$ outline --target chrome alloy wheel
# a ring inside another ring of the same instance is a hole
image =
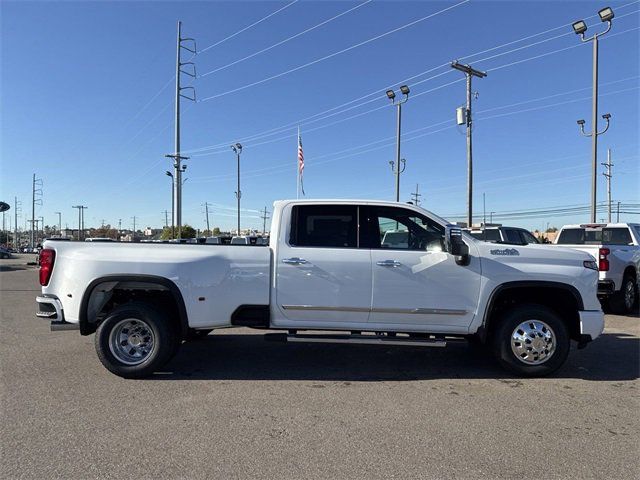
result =
[[[128,318],[130,319],[123,319],[114,326],[109,335],[109,346],[111,353],[115,356],[117,360],[127,365],[137,365],[145,361],[153,351],[155,346],[155,337],[153,331],[149,325],[140,319]]]
[[[624,285],[624,301],[627,311],[631,311],[635,302],[635,289],[634,282],[630,280],[627,280]]]
[[[528,365],[539,365],[547,361],[554,354],[556,346],[556,337],[552,329],[545,322],[538,320],[529,320],[522,323],[515,328],[511,336],[511,348],[514,355],[522,362]]]

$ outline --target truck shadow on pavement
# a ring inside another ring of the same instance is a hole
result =
[[[449,378],[488,379],[516,378],[507,372],[487,353],[473,348],[465,342],[453,343],[444,348],[391,347],[359,345],[307,344],[279,344],[265,341],[261,334],[213,334],[201,340],[183,344],[180,353],[165,367],[165,371],[152,376],[152,380],[298,380],[371,382],[380,381],[405,381]],[[640,377],[640,338],[615,332],[603,335],[583,350],[573,348],[565,365],[552,378],[571,378],[595,381],[630,381]]]

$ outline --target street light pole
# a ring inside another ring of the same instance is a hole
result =
[[[396,93],[392,90],[386,91],[386,95],[397,108],[397,122],[396,135],[397,139],[395,167],[394,169],[394,162],[390,162],[393,171],[395,175],[396,203],[400,201],[400,175],[404,170],[405,160],[400,158],[401,152],[401,129],[402,105],[407,102],[409,96],[410,90],[407,85],[402,85],[399,90],[403,95],[403,99],[396,102]],[[401,169],[401,161],[403,166]]]
[[[572,24],[574,32],[580,36],[582,42],[593,41],[593,69],[592,76],[593,80],[592,91],[592,118],[591,133],[586,133],[584,129],[584,120],[577,121],[583,135],[592,138],[592,169],[591,202],[591,222],[596,223],[597,171],[597,150],[598,136],[604,134],[609,128],[609,120],[611,116],[608,112],[601,117],[606,120],[606,127],[598,133],[598,56],[599,38],[610,31],[612,25],[611,20],[615,17],[611,8],[607,7],[598,12],[602,22],[607,22],[607,27],[605,31],[595,34],[589,38],[585,37],[585,33],[587,29],[586,21],[580,20]]]
[[[242,146],[239,142],[234,145],[231,145],[231,149],[233,150],[236,155],[237,159],[237,188],[236,192],[237,204],[237,235],[240,236],[240,204],[241,200],[240,177],[240,155],[242,151]]]

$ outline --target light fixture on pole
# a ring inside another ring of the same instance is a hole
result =
[[[396,132],[397,138],[395,168],[394,167],[394,162],[391,161],[392,170],[395,175],[396,198],[396,202],[400,202],[400,175],[404,170],[405,160],[400,158],[401,146],[401,125],[402,105],[407,102],[410,92],[410,88],[406,85],[402,85],[399,90],[403,96],[402,100],[396,101],[396,93],[391,89],[386,91],[386,95],[393,105],[397,106],[397,130]]]
[[[236,155],[237,161],[237,189],[235,193],[237,200],[237,235],[240,236],[240,203],[241,199],[240,178],[240,157],[242,150],[242,145],[239,143],[235,143],[237,144],[231,145],[231,149],[233,150]]]
[[[591,200],[591,222],[596,223],[597,175],[597,142],[598,136],[604,134],[609,128],[609,120],[611,115],[607,113],[601,117],[607,122],[605,128],[599,132],[597,123],[598,121],[598,46],[599,38],[611,30],[614,13],[610,7],[605,7],[598,12],[601,21],[607,23],[607,27],[603,32],[597,33],[590,37],[585,36],[588,26],[584,20],[579,20],[573,23],[572,27],[575,33],[580,36],[582,42],[593,41],[593,70],[592,75],[593,79],[592,108],[592,119],[591,132],[586,133],[584,129],[585,121],[581,119],[577,121],[583,135],[592,138],[592,177]]]

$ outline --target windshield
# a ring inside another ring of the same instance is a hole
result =
[[[595,229],[575,228],[563,229],[557,241],[558,244],[593,245],[605,244],[612,245],[629,245],[632,241],[628,228],[611,228]]]

